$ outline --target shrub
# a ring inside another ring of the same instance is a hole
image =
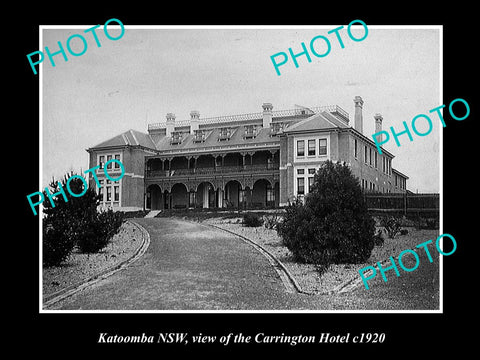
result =
[[[283,222],[278,225],[277,230],[284,243],[292,252],[296,261],[316,264],[347,263],[358,263],[366,261],[369,257],[374,246],[374,221],[368,212],[358,180],[352,174],[348,166],[326,161],[315,175],[312,190],[305,199],[305,206],[298,200],[287,206]]]
[[[278,215],[279,214],[275,213],[272,215],[265,215],[263,218],[263,223],[266,229],[276,229],[278,225],[279,220],[278,219]]]
[[[243,217],[243,225],[249,227],[257,227],[262,225],[263,221],[257,214],[253,213],[245,213]]]
[[[123,221],[123,214],[115,213],[111,210],[105,212],[97,213],[99,198],[94,189],[88,188],[81,197],[73,197],[66,189],[66,182],[73,175],[73,171],[70,175],[65,175],[61,183],[68,201],[65,202],[62,195],[58,196],[54,199],[55,208],[51,205],[50,201],[43,201],[45,216],[43,220],[44,224],[43,245],[43,263],[47,266],[56,266],[66,260],[76,246],[83,252],[95,252],[103,249],[118,230]],[[71,191],[76,195],[84,192],[84,182],[78,178],[73,178],[69,184]],[[59,192],[59,186],[57,181],[51,180],[50,189],[51,194]],[[47,194],[43,193],[46,200]]]
[[[374,245],[377,246],[383,246],[384,242],[383,233],[382,229],[378,229],[375,234],[374,237]]]
[[[70,175],[65,175],[61,182],[68,201],[66,203],[62,195],[54,197],[55,208],[49,201],[45,200],[43,204],[45,216],[42,220],[44,225],[43,238],[43,263],[47,266],[57,266],[66,260],[73,250],[85,228],[84,221],[85,217],[90,217],[96,214],[96,208],[100,199],[93,189],[88,189],[82,197],[74,197],[67,191],[66,184],[67,180],[73,175],[73,171]],[[83,181],[78,178],[73,178],[70,182],[70,188],[73,193],[78,194],[83,192]],[[50,187],[50,193],[59,193],[59,188],[58,181],[52,180]],[[44,199],[48,198],[46,192],[44,192]]]
[[[415,228],[420,230],[423,229],[435,230],[439,229],[439,219],[438,217],[430,218],[426,218],[418,217],[414,220],[414,224]]]
[[[116,213],[111,210],[98,213],[91,219],[85,219],[83,226],[83,230],[78,239],[77,244],[80,251],[84,253],[94,253],[100,251],[108,245],[111,239],[118,231],[123,221],[123,213]]]
[[[400,220],[396,218],[391,216],[389,217],[383,217],[380,222],[381,226],[383,226],[387,234],[390,239],[394,239],[397,234],[400,233],[401,229],[401,225]]]
[[[439,223],[438,219],[434,218],[427,218],[425,228],[428,229],[434,230],[439,228]]]
[[[43,220],[43,264],[48,267],[51,266],[58,266],[63,262],[67,260],[74,248],[75,242],[68,232],[68,227],[61,224],[54,220],[44,218]]]

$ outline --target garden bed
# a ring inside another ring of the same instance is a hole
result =
[[[412,249],[417,245],[430,239],[435,240],[439,234],[439,230],[419,230],[414,227],[402,227],[408,230],[408,234],[404,235],[397,235],[394,240],[388,238],[384,235],[385,240],[383,246],[375,246],[368,261],[361,264],[334,264],[329,266],[327,270],[320,273],[315,265],[298,263],[293,260],[292,253],[283,244],[281,239],[277,234],[276,230],[267,229],[263,226],[255,227],[244,227],[242,224],[242,218],[210,218],[204,220],[203,223],[215,225],[243,236],[262,246],[283,263],[304,291],[318,293],[328,293],[334,291],[343,284],[359,276],[358,270],[364,267],[389,258],[390,256],[397,257],[400,252],[406,249]]]
[[[80,284],[89,278],[115,265],[127,260],[134,255],[142,243],[142,233],[135,225],[129,222],[124,222],[119,231],[105,248],[98,253],[88,254],[81,253],[75,249],[65,263],[59,266],[43,267],[43,297],[47,296],[73,285]]]

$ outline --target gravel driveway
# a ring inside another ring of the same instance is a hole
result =
[[[293,306],[278,275],[262,254],[235,236],[194,223],[168,218],[135,219],[149,232],[151,237],[151,244],[144,256],[125,270],[59,303],[55,309],[144,309],[148,310],[229,309],[273,309]]]
[[[307,295],[287,292],[279,276],[264,256],[248,244],[231,234],[199,224],[172,218],[134,219],[149,232],[151,243],[144,256],[125,269],[98,283],[56,304],[54,309],[117,310],[285,310],[332,310],[341,309],[360,310],[367,309],[398,310],[416,309],[420,310],[439,309],[439,294],[438,257],[432,265],[421,255],[421,266],[412,273],[402,273],[401,277],[391,277],[387,283],[378,278],[371,282],[371,291],[361,287],[346,293],[331,295]]]

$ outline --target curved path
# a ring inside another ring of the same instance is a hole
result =
[[[439,309],[439,277],[438,257],[434,257],[434,264],[429,263],[424,254],[420,254],[420,265],[415,271],[396,277],[393,271],[388,271],[388,282],[384,282],[380,275],[370,282],[371,289],[366,291],[363,285],[345,293],[311,296],[287,291],[280,277],[267,258],[253,247],[236,236],[223,231],[199,224],[172,218],[134,219],[150,233],[150,246],[142,257],[126,268],[53,305],[49,310],[254,310],[328,310],[346,309],[359,310],[370,309],[374,310]]]
[[[146,310],[201,310],[256,309],[265,310],[274,309],[303,308],[300,298],[287,293],[280,277],[264,256],[251,246],[233,235],[198,224],[171,218],[154,218],[150,219],[134,219],[149,232],[151,243],[143,257],[124,270],[56,304],[52,309],[125,310],[139,309]]]

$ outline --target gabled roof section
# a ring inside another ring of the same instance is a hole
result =
[[[155,149],[155,145],[151,138],[149,134],[144,133],[131,129],[110,139],[91,147],[91,149],[100,148],[112,147],[133,146],[139,146],[147,148]]]
[[[319,130],[335,128],[347,128],[348,126],[343,122],[339,120],[334,116],[324,111],[320,113],[313,115],[294,124],[287,127],[283,132],[305,132]]]

